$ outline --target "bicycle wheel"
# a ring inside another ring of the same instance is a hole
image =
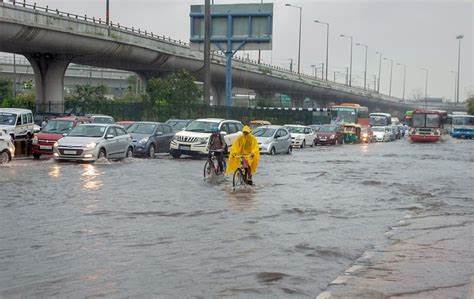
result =
[[[239,168],[234,172],[233,179],[233,187],[235,188],[239,186],[246,185],[244,175],[241,169]]]
[[[205,178],[209,177],[214,170],[214,168],[210,163],[209,161],[206,161],[205,166],[204,164],[203,177]]]

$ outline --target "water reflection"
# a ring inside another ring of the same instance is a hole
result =
[[[52,177],[53,178],[59,178],[61,174],[61,168],[58,164],[54,164],[56,165],[53,165],[48,173],[48,175]]]
[[[101,176],[102,175],[93,164],[84,164],[83,167],[84,171],[81,175],[84,182],[83,186],[82,184],[83,189],[92,191],[99,190],[103,185],[103,181],[97,178]]]
[[[247,211],[255,209],[256,200],[255,197],[257,193],[254,187],[245,186],[247,187],[242,187],[238,189],[227,192],[227,201],[231,210],[242,212],[243,211]]]

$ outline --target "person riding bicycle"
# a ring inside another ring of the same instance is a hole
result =
[[[252,180],[252,176],[256,171],[258,167],[260,156],[260,152],[258,142],[256,138],[251,134],[251,128],[245,125],[242,131],[242,135],[237,138],[232,145],[229,157],[226,173],[230,174],[240,167],[241,161],[239,156],[245,156],[250,169],[247,169],[247,183],[251,185],[253,184]]]
[[[224,154],[227,150],[227,146],[223,137],[222,136],[218,127],[213,127],[212,132],[209,143],[209,155],[210,157],[213,153],[216,158],[218,162],[219,171],[222,173],[224,170]]]

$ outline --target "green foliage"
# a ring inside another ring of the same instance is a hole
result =
[[[468,113],[472,115],[474,115],[474,95],[473,95],[467,100],[468,102]]]
[[[107,100],[106,96],[105,96],[108,90],[106,86],[102,85],[97,86],[85,85],[76,85],[74,91],[70,95],[66,97],[66,101],[81,103],[85,104],[98,101],[105,101]]]
[[[13,87],[12,81],[8,79],[0,78],[0,105],[4,101],[8,99],[11,99],[13,95],[12,91],[13,91],[12,87]]]
[[[183,70],[172,74],[164,78],[154,78],[148,81],[147,86],[147,92],[148,96],[145,101],[153,105],[156,111],[160,116],[160,120],[165,120],[170,117],[174,117],[187,110],[192,106],[199,103],[201,98],[202,92],[200,88],[196,85],[194,77],[188,72]],[[191,115],[193,111],[189,111],[187,115]]]

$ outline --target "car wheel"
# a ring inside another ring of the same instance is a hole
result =
[[[10,162],[10,157],[9,153],[5,150],[0,153],[0,165],[4,164],[8,164],[6,163]]]
[[[176,159],[179,159],[181,157],[181,153],[177,152],[171,152],[171,156]]]
[[[98,160],[103,159],[107,159],[107,156],[106,151],[103,147],[102,149],[100,149],[98,156]]]
[[[39,160],[41,156],[40,154],[33,154],[33,158],[36,160]]]
[[[292,153],[292,148],[291,144],[288,148],[287,153],[288,155]]]
[[[314,147],[316,142],[314,139],[310,146],[313,147]]]
[[[276,153],[276,151],[274,147],[272,147],[270,151],[270,155],[275,155]]]
[[[148,151],[148,157],[151,158],[155,158],[156,151],[155,149],[155,145],[153,144],[151,144]]]
[[[127,149],[126,156],[125,158],[132,158],[133,156],[133,149],[134,148],[130,147]]]
[[[301,148],[305,148],[306,144],[304,139],[303,142],[301,146]]]

